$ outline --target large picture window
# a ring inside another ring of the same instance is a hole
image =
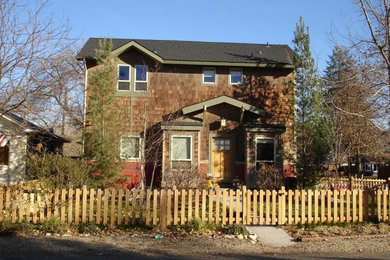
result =
[[[186,168],[190,166],[192,161],[192,136],[172,136],[171,141],[171,157],[172,167],[173,169],[182,168]]]
[[[129,91],[130,89],[130,66],[128,65],[118,65],[118,82],[117,89],[121,91]]]
[[[138,91],[147,91],[148,72],[148,66],[144,65],[136,65],[135,68],[135,90]]]
[[[256,138],[255,148],[256,150],[256,163],[275,163],[275,138],[274,138],[258,137],[260,138]]]
[[[122,136],[120,142],[120,157],[123,159],[139,159],[140,157],[140,137],[132,136]]]

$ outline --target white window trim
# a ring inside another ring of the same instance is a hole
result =
[[[202,84],[215,85],[217,80],[217,78],[216,69],[212,67],[204,67],[202,70]],[[214,82],[206,82],[204,81],[205,77],[204,71],[206,70],[210,70],[214,71]]]
[[[121,136],[120,137],[120,145],[119,143],[120,151],[120,158],[123,160],[139,160],[141,157],[141,152],[142,148],[141,137],[137,135],[123,135]],[[123,137],[138,138],[139,140],[139,148],[138,157],[131,157],[125,158],[127,157],[122,156],[122,147],[121,142],[122,144],[122,139]]]
[[[275,163],[276,161],[276,137],[260,136],[256,136],[255,139],[254,143],[255,157],[255,164],[260,163]],[[273,140],[274,146],[274,158],[271,162],[271,160],[257,160],[257,146],[258,140]]]
[[[184,161],[188,162],[189,161],[192,165],[193,157],[193,136],[191,135],[171,135],[170,142],[170,158],[171,164],[174,161]],[[189,137],[190,139],[190,159],[173,159],[173,151],[172,147],[173,139],[174,138],[177,137]]]
[[[243,84],[243,70],[240,68],[230,68],[229,73],[229,85],[239,85]],[[231,80],[231,72],[233,71],[240,71],[241,73],[241,82],[239,83],[232,83]]]
[[[127,64],[118,64],[117,71],[118,71],[117,73],[118,77],[117,86],[117,91],[123,91],[127,92],[131,90],[131,66]],[[129,67],[129,80],[120,80],[119,77],[119,69],[121,66],[125,67]],[[129,84],[129,90],[119,90],[119,82],[128,82]]]
[[[149,76],[149,72],[148,68],[149,69],[148,65],[144,65],[136,64],[138,65],[134,65],[134,80],[135,78],[134,83],[135,81],[134,86],[134,91],[137,92],[147,92],[149,88],[148,83]],[[136,67],[138,66],[146,66],[147,68],[146,76],[146,80],[145,81],[137,80],[136,75],[137,72]],[[147,87],[147,90],[136,90],[136,84],[137,82],[142,83],[146,83]]]

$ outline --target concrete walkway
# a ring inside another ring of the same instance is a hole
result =
[[[295,244],[294,239],[283,230],[284,229],[273,227],[275,226],[247,226],[248,231],[252,234],[256,234],[258,238],[263,245],[275,247],[283,247],[290,246]]]

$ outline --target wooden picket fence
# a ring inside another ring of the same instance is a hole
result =
[[[88,189],[84,187],[80,189],[66,189],[50,191],[46,190],[28,191],[20,189],[0,188],[0,221],[7,220],[14,222],[21,222],[25,221],[35,223],[42,222],[54,216],[59,218],[62,223],[75,224],[90,222],[107,225],[145,225],[149,226],[164,225],[183,225],[193,219],[197,219],[218,224],[279,225],[305,223],[327,223],[362,222],[368,220],[388,221],[390,213],[390,199],[388,190],[377,190],[373,191],[363,190],[283,190],[250,190],[245,187],[238,190],[214,189],[206,190],[165,190],[111,189]]]
[[[339,178],[331,177],[325,177],[327,178],[322,178],[319,183],[319,189],[352,189],[350,190],[359,189],[367,190],[372,189],[385,189],[389,187],[390,179],[389,177],[389,180],[378,179],[374,179],[354,178],[355,177],[349,178],[343,177]]]

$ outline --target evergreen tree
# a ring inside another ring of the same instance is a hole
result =
[[[322,166],[328,155],[330,150],[330,143],[329,141],[332,137],[332,130],[331,123],[327,116],[327,108],[322,87],[319,81],[316,73],[314,60],[311,55],[310,48],[310,40],[308,28],[304,24],[302,17],[297,25],[293,41],[295,54],[294,59],[294,64],[296,68],[296,102],[297,108],[295,122],[296,146],[297,155],[296,160],[296,172],[298,183],[302,188],[306,188],[314,186],[318,181],[321,176],[321,172]]]
[[[95,184],[100,187],[109,187],[121,179],[118,175],[122,170],[122,165],[119,153],[119,125],[121,121],[120,115],[114,104],[115,86],[117,79],[117,69],[115,61],[111,54],[112,43],[105,40],[100,43],[100,49],[96,50],[96,56],[97,66],[91,72],[89,76],[89,83],[87,91],[88,99],[87,107],[85,139],[85,152],[86,156],[90,162],[90,169],[92,176],[96,182]]]

